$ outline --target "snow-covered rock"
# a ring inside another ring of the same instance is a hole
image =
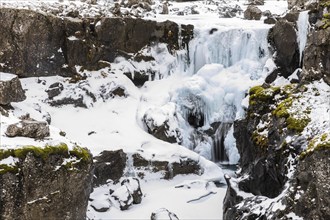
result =
[[[20,81],[16,75],[7,73],[0,72],[0,105],[7,105],[11,103],[12,102],[17,102],[24,101],[26,98],[25,93],[23,89]]]

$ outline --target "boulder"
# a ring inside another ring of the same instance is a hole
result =
[[[7,105],[11,103],[12,102],[17,102],[24,101],[26,98],[24,90],[22,88],[21,83],[17,76],[16,76],[12,74],[4,73],[0,72],[0,105]]]
[[[23,120],[20,122],[13,124],[12,124],[7,127],[6,134],[9,137],[15,137],[17,136],[26,137],[38,139],[44,139],[44,138],[49,136],[50,135],[49,130],[49,126],[47,122],[37,121],[30,119],[28,120]]]
[[[296,31],[293,23],[284,20],[280,20],[271,28],[268,34],[268,41],[272,47],[273,51],[276,51],[275,62],[279,69],[278,71],[282,76],[287,77],[293,73],[299,66],[299,52]]]
[[[58,83],[55,83],[49,86],[49,87],[46,91],[48,95],[48,98],[51,99],[57,96],[62,92],[64,88],[62,83],[56,82]]]
[[[41,219],[69,219],[78,220],[86,218],[88,199],[92,189],[92,180],[93,164],[92,157],[86,149],[78,148],[69,152],[67,145],[60,145],[58,146],[47,146],[45,149],[31,146],[20,149],[9,149],[5,151],[1,151],[0,157],[5,159],[6,155],[11,158],[12,164],[0,164],[0,218],[17,220],[22,219],[28,220]],[[70,157],[70,163],[67,162]]]
[[[111,195],[114,199],[114,200],[118,202],[121,210],[126,210],[131,206],[134,204],[140,204],[142,200],[142,196],[143,196],[140,186],[139,180],[135,178],[127,178],[122,181],[121,186],[114,191]]]
[[[126,159],[127,161],[126,154],[122,151],[124,150],[119,150],[115,151],[105,151],[101,152],[98,156],[94,157],[95,163],[94,180],[93,185],[96,186],[102,185],[107,183],[108,180],[113,180],[114,182],[118,182],[121,177],[123,176],[125,167],[126,167]]]
[[[126,186],[126,187],[131,195],[133,199],[133,204],[139,204],[141,203],[143,194],[140,187],[140,183],[138,179],[136,178],[125,178],[121,183],[122,186]]]
[[[244,18],[248,20],[260,20],[261,16],[262,16],[262,12],[259,8],[255,6],[249,5],[245,11],[244,12]]]

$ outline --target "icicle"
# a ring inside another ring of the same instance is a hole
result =
[[[298,30],[297,35],[297,39],[299,46],[299,54],[300,52],[299,64],[301,65],[302,58],[304,49],[306,45],[308,32],[309,32],[309,28],[310,28],[308,11],[302,11],[304,12],[300,12],[299,17],[297,22]]]

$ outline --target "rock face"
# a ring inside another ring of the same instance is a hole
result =
[[[299,52],[296,34],[295,28],[293,23],[288,22],[284,20],[279,20],[270,30],[268,36],[268,40],[272,48],[276,53],[275,62],[278,67],[276,71],[280,73],[280,75],[286,77],[292,74],[295,69],[299,67]]]
[[[318,91],[316,87],[309,88],[303,85],[289,85],[281,87],[273,87],[266,84],[262,86],[251,87],[249,94],[250,96],[247,117],[234,123],[234,135],[236,139],[237,147],[241,157],[239,162],[241,170],[238,174],[238,178],[233,180],[226,176],[228,187],[224,203],[224,219],[287,219],[290,212],[307,219],[327,219],[330,214],[328,196],[330,189],[330,185],[326,183],[330,178],[328,165],[329,161],[330,143],[327,139],[327,134],[317,134],[323,137],[317,145],[311,139],[302,134],[305,128],[310,122],[308,109],[314,105],[302,100]],[[241,190],[251,194],[247,196],[242,196]],[[278,205],[285,207],[279,209]]]
[[[245,11],[244,12],[244,18],[250,20],[260,20],[261,16],[262,16],[262,12],[259,8],[255,6],[249,5]]]
[[[2,73],[0,71],[0,105],[7,105],[11,103],[12,102],[17,102],[24,101],[26,98],[25,93],[17,76],[16,76],[12,74]]]
[[[0,37],[0,46],[1,50],[0,55],[0,63],[6,64],[0,68],[0,71],[13,72],[21,77],[32,76],[64,74],[61,70],[65,60],[64,53],[60,52],[64,45],[63,25],[60,19],[53,16],[37,13],[32,11],[15,9],[1,8],[0,11],[0,20],[3,21],[0,25],[1,32]]]
[[[69,152],[66,145],[59,146],[54,146],[43,149],[35,147],[28,147],[20,149],[1,151],[0,156],[3,160],[7,156],[12,157],[14,162],[10,165],[0,164],[0,219],[22,219],[26,220],[43,219],[85,219],[88,198],[91,191],[93,166],[91,156],[87,150],[77,148]],[[72,162],[65,162],[69,157]]]
[[[304,51],[304,56],[303,63],[304,63],[302,76],[302,80],[310,82],[310,81],[322,79],[330,85],[330,29],[329,27],[325,29],[321,29],[317,30],[313,29],[309,35],[308,38],[306,47]]]
[[[130,53],[137,53],[141,48],[154,42],[166,42],[170,51],[173,51],[182,46],[178,44],[179,32],[179,27],[176,23],[169,21],[158,23],[154,21],[129,18],[100,18],[102,19],[90,18],[81,19],[75,18],[62,18],[27,10],[0,8],[0,20],[5,22],[0,23],[0,29],[3,30],[0,34],[0,62],[5,64],[0,66],[0,71],[13,72],[21,77],[62,75],[69,76],[74,75],[76,71],[75,66],[78,65],[84,69],[95,70],[109,66],[106,62],[111,62],[119,55],[126,55]],[[191,29],[192,25],[182,25],[182,30],[183,44],[187,44],[192,35]]]
[[[305,217],[307,219],[326,219],[330,218],[330,199],[328,195],[330,195],[330,166],[329,168],[330,160],[330,149],[318,151],[300,161],[297,167],[297,174],[293,184],[294,188],[290,196],[292,202],[293,200],[292,209],[297,215]]]

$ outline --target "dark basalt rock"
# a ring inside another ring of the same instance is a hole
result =
[[[294,202],[290,208],[299,216],[301,216],[307,219],[330,219],[330,185],[329,187],[330,179],[330,147],[326,150],[315,151],[312,155],[308,156],[303,160],[299,161],[297,166],[296,177],[293,184],[294,188],[293,192],[290,196]]]
[[[142,87],[143,86],[145,82],[149,81],[149,75],[153,75],[153,73],[151,72],[147,72],[147,73],[143,71],[139,71],[141,72],[134,71],[134,73],[128,72],[123,74],[126,75],[134,84],[134,85],[138,87]]]
[[[57,96],[62,92],[64,88],[62,83],[56,82],[58,83],[55,83],[49,86],[49,87],[46,91],[48,95],[48,98],[51,99]]]
[[[11,103],[12,102],[17,102],[24,101],[26,98],[24,90],[22,88],[20,80],[18,78],[11,74],[5,74],[9,76],[14,76],[13,78],[9,80],[5,80],[0,78],[0,105],[7,105]]]
[[[38,76],[65,75],[61,70],[63,65],[65,64],[65,57],[60,49],[63,48],[64,44],[63,25],[61,19],[54,16],[37,13],[33,11],[18,9],[1,8],[0,11],[0,29],[2,30],[0,34],[0,48],[2,48],[2,52],[0,54],[0,63],[4,63],[6,65],[0,66],[0,71],[7,72],[13,72],[20,77]]]
[[[233,217],[238,210],[235,206],[235,205],[243,200],[243,198],[237,194],[236,190],[232,187],[232,184],[230,180],[231,179],[230,176],[226,175],[225,174],[225,178],[227,185],[227,190],[226,195],[223,202],[223,210],[224,214],[223,218],[226,220],[228,220],[232,219],[232,215]]]
[[[171,168],[173,177],[178,175],[187,174],[200,174],[201,170],[198,161],[195,161],[188,158],[182,158],[179,163],[177,162],[173,162],[175,163],[171,164]]]
[[[307,43],[304,53],[303,65],[302,80],[306,82],[310,82],[316,80],[323,79],[330,86],[330,28],[322,29],[318,30],[312,29],[308,36]]]
[[[16,169],[5,173],[0,172],[0,219],[24,220],[47,219],[69,219],[78,220],[86,218],[87,205],[89,196],[92,189],[92,181],[93,163],[91,159],[85,161],[75,165],[72,169],[63,165],[65,159],[68,155],[57,153],[50,154],[46,159],[36,156],[32,153],[27,153],[27,155],[19,159],[15,165]],[[76,157],[72,155],[72,158]]]
[[[95,186],[106,184],[108,180],[112,180],[116,182],[118,182],[121,177],[123,176],[125,167],[126,167],[126,159],[127,161],[126,154],[122,151],[124,150],[119,150],[115,151],[104,151],[98,156],[94,157],[95,163],[95,167],[94,176],[95,176],[93,184]]]
[[[55,16],[28,10],[1,8],[0,13],[1,24],[0,29],[3,30],[0,34],[0,48],[3,48],[0,57],[0,63],[6,64],[0,66],[0,71],[5,72],[13,72],[21,77],[50,76],[56,75],[71,76],[77,73],[74,67],[77,65],[82,66],[82,69],[93,70],[97,70],[101,68],[110,67],[106,62],[113,62],[117,56],[123,54],[138,53],[142,48],[155,42],[160,42],[167,43],[169,51],[173,52],[183,46],[178,44],[179,32],[179,27],[175,22],[167,21],[158,23],[155,21],[130,18],[85,18],[81,19],[68,17],[63,19]],[[193,35],[193,25],[182,25],[181,35],[183,44],[186,45]],[[76,17],[74,13],[71,16]]]
[[[281,76],[287,77],[293,73],[295,69],[299,68],[299,52],[296,34],[295,28],[293,24],[283,20],[279,20],[270,30],[268,36],[268,41],[273,49],[276,53],[275,62],[278,67],[278,71]]]
[[[51,106],[60,107],[58,106],[69,105],[73,105],[74,107],[78,107],[87,108],[86,104],[85,104],[82,96],[81,96],[77,98],[67,97],[65,97],[61,99],[55,100],[50,101],[49,103]]]

